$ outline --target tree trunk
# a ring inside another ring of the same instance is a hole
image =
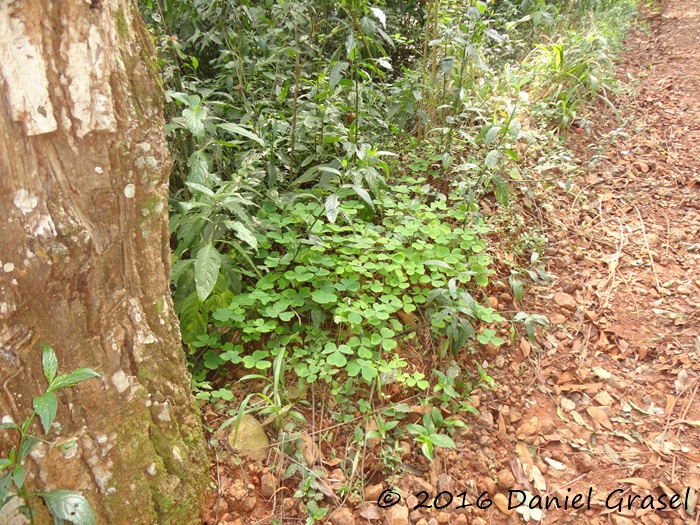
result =
[[[0,0],[0,416],[9,415],[19,423],[32,411],[31,400],[47,388],[41,365],[40,343],[50,344],[58,354],[59,371],[66,373],[82,366],[98,370],[103,376],[60,392],[57,420],[62,426],[51,440],[64,443],[77,439],[77,448],[38,446],[28,459],[28,486],[38,490],[61,488],[78,491],[88,498],[100,524],[197,524],[208,475],[208,463],[200,420],[193,400],[168,285],[170,266],[167,220],[167,183],[171,165],[164,138],[163,100],[152,43],[134,0]],[[6,454],[15,435],[0,429],[0,450]]]

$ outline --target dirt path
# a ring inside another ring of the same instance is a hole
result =
[[[443,462],[442,471],[474,494],[488,489],[493,500],[513,489],[558,497],[561,506],[569,495],[568,509],[544,511],[543,523],[679,524],[700,522],[700,228],[700,2],[668,0],[649,19],[649,32],[632,37],[619,76],[625,83],[634,78],[635,97],[615,101],[624,117],[632,117],[622,129],[612,115],[599,117],[594,129],[597,140],[582,136],[572,144],[586,172],[571,194],[553,196],[547,219],[551,227],[548,270],[554,286],[532,290],[537,298],[524,307],[547,315],[555,324],[540,348],[512,348],[496,395],[482,399],[481,416],[468,435],[466,449]],[[487,510],[466,509],[471,524],[521,522],[522,516],[494,506]],[[688,510],[667,508],[674,493]],[[583,494],[584,509],[572,509],[574,495]],[[535,366],[522,367],[523,356],[534,360]]]

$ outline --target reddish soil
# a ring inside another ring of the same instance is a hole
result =
[[[485,359],[498,386],[494,391],[477,391],[479,415],[467,417],[468,428],[456,434],[457,451],[441,451],[429,466],[416,446],[404,456],[403,475],[391,480],[376,478],[364,483],[382,483],[382,488],[399,487],[409,512],[402,504],[385,513],[371,502],[364,504],[339,490],[346,476],[331,459],[326,462],[331,495],[324,504],[344,508],[329,519],[334,525],[367,524],[414,525],[523,524],[523,515],[506,506],[510,489],[568,501],[568,509],[545,509],[542,524],[698,524],[700,520],[700,238],[700,5],[696,2],[665,0],[656,11],[647,15],[649,30],[632,35],[618,77],[633,86],[636,95],[614,101],[628,122],[622,127],[614,114],[599,113],[590,135],[573,134],[569,142],[584,172],[570,192],[551,188],[539,204],[547,231],[546,272],[552,279],[551,286],[532,286],[516,309],[544,314],[553,322],[549,330],[538,333],[536,344],[523,341]],[[220,491],[212,496],[208,524],[305,523],[306,516],[292,497],[296,487],[278,489],[273,498],[261,495],[260,478],[279,474],[270,460],[267,467],[250,463],[239,466],[230,456],[213,471]],[[420,490],[452,492],[455,501],[444,509],[415,508]],[[484,510],[471,506],[457,509],[463,498],[472,505],[483,492],[494,504]],[[668,509],[674,493],[683,508]],[[353,487],[363,491],[356,472]]]

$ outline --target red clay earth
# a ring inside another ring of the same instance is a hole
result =
[[[630,37],[624,61],[619,65],[619,79],[634,88],[635,96],[616,98],[615,104],[628,120],[619,134],[614,132],[621,124],[614,114],[600,111],[590,134],[573,134],[569,142],[584,172],[570,192],[551,186],[534,206],[547,231],[546,270],[553,284],[528,288],[524,303],[515,306],[506,292],[494,290],[500,309],[543,313],[553,322],[549,330],[538,333],[536,345],[524,340],[495,354],[479,356],[499,386],[493,391],[476,392],[479,415],[466,418],[468,428],[456,435],[457,451],[441,449],[435,462],[427,464],[417,446],[404,444],[402,476],[390,482],[381,478],[376,449],[365,449],[365,501],[342,497],[337,489],[348,480],[335,461],[320,462],[328,474],[326,505],[340,508],[326,518],[334,525],[370,524],[409,525],[523,524],[523,513],[507,507],[522,500],[524,490],[541,497],[532,504],[544,508],[542,524],[699,524],[700,520],[700,313],[700,29],[700,5],[696,2],[666,0],[646,16],[649,28]],[[304,523],[306,516],[292,496],[297,487],[278,487],[277,461],[272,452],[264,464],[219,457],[214,462],[211,475],[219,490],[211,495],[207,524]],[[393,486],[400,488],[404,501],[383,511],[375,505],[380,492]],[[454,500],[443,509],[415,508],[424,498],[421,489],[429,495],[426,506],[443,490],[438,506]],[[335,431],[337,443],[353,430],[357,422]],[[334,421],[317,417],[315,428],[327,430]],[[208,413],[211,422],[221,418],[216,414]]]

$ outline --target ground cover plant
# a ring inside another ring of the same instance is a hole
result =
[[[415,439],[427,459],[434,459],[435,447],[454,448],[453,434],[463,421],[451,416],[472,410],[468,394],[493,382],[473,354],[511,344],[521,332],[531,339],[546,319],[518,311],[500,312],[489,298],[494,287],[507,290],[518,303],[528,282],[548,282],[538,262],[544,243],[537,233],[526,232],[512,204],[532,198],[550,172],[576,173],[558,135],[571,128],[586,130],[591,104],[612,104],[612,58],[634,16],[634,3],[628,0],[577,2],[467,2],[265,1],[251,2],[143,1],[143,10],[160,48],[174,167],[171,184],[171,229],[173,250],[173,295],[199,399],[230,411],[229,426],[243,409],[274,421],[280,436],[295,436],[305,428],[319,391],[340,423],[373,418],[373,428],[358,427],[351,439],[359,446],[380,436],[384,464],[390,469],[399,439]],[[293,460],[285,473],[298,482],[312,522],[324,516],[323,487]],[[493,260],[499,249],[490,243],[507,230],[512,258]],[[420,421],[405,424],[409,398],[425,406]],[[429,367],[408,358],[422,352]],[[285,452],[291,458],[300,453],[294,446]]]

